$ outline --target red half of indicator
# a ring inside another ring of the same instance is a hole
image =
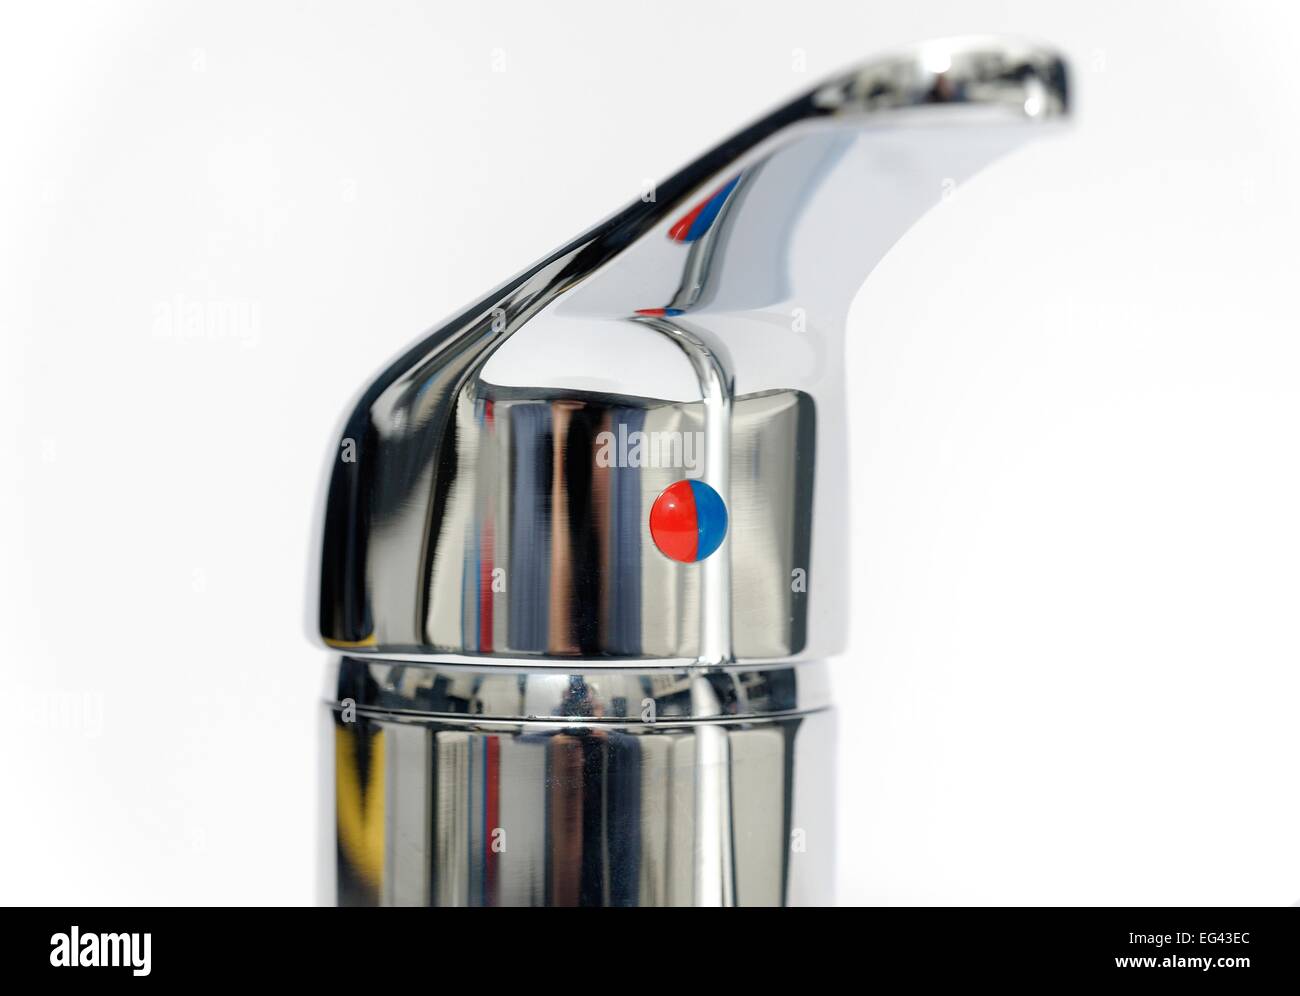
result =
[[[699,539],[698,522],[695,499],[689,480],[681,480],[668,487],[656,500],[651,508],[649,525],[652,537],[657,547],[667,556],[676,561],[689,563],[696,561]]]

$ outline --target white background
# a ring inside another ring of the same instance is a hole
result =
[[[855,391],[852,651],[834,671],[842,710],[840,899],[846,903],[1287,904],[1300,900],[1300,626],[1299,330],[1296,318],[1297,18],[1279,5],[982,3],[690,3],[641,4],[11,4],[0,27],[0,633],[4,636],[0,755],[0,901],[86,903],[300,903],[314,900],[317,701],[326,654],[304,635],[313,506],[342,406],[376,367],[428,326],[618,207],[722,136],[825,74],[894,45],[952,33],[1017,32],[1061,45],[1072,57],[1079,116],[1070,133],[1030,146],[959,189],[903,240],[869,280],[852,313],[848,365]],[[202,338],[166,335],[195,304],[231,316]]]

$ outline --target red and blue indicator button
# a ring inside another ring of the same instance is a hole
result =
[[[675,561],[693,563],[704,559],[716,551],[726,536],[728,518],[725,503],[714,489],[702,481],[685,479],[672,484],[660,494],[651,507],[649,521],[651,535],[656,545],[664,555]]]

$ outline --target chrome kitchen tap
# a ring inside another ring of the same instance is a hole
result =
[[[1051,50],[1001,38],[934,41],[836,76],[733,135],[627,207],[480,299],[409,348],[366,387],[341,429],[324,513],[319,631],[334,655],[328,686],[328,748],[323,900],[347,904],[452,905],[729,905],[826,903],[832,899],[834,735],[826,660],[843,650],[848,608],[845,547],[849,515],[842,335],[848,306],[867,274],[908,227],[954,185],[1068,113],[1065,65]]]

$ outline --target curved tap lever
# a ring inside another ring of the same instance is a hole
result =
[[[847,308],[866,275],[907,228],[949,189],[1068,111],[1063,61],[1043,48],[996,38],[934,42],[839,75],[737,133],[633,203],[484,297],[407,349],[362,393],[341,434],[350,445],[334,468],[326,503],[319,628],[329,646],[366,652],[545,663],[723,664],[823,658],[841,649],[845,622],[843,537],[848,515],[841,335]],[[693,564],[668,558],[655,543],[647,519],[657,496],[682,478],[709,484],[726,507],[726,537],[713,555]]]

